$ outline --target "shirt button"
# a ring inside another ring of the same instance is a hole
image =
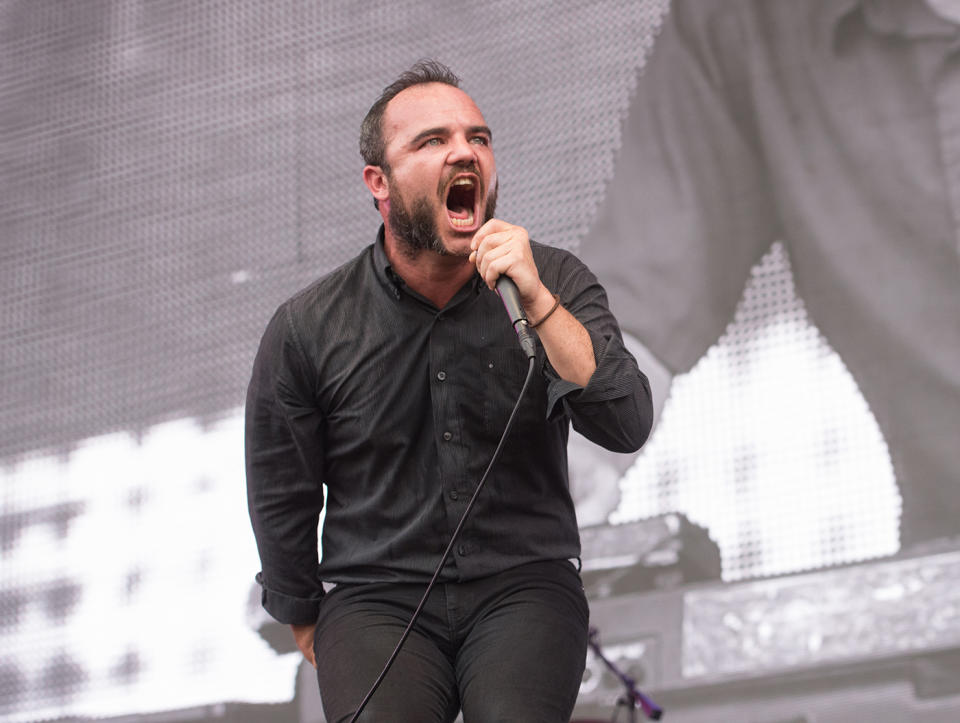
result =
[[[467,554],[467,549],[465,545],[462,544],[458,546],[457,550],[458,554],[462,556],[466,556]]]
[[[460,497],[457,491],[454,490],[449,492],[449,496],[451,500],[456,500]]]
[[[445,372],[440,370],[437,374],[437,379],[441,381],[445,380],[447,376]]]
[[[445,441],[449,441],[451,440],[453,436],[451,432],[447,431],[448,432],[444,432],[442,436]]]

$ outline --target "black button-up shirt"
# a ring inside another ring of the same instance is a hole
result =
[[[282,623],[306,624],[316,621],[323,582],[425,581],[429,580],[495,448],[525,378],[528,365],[500,299],[476,276],[441,310],[407,287],[389,266],[380,231],[379,240],[354,259],[282,304],[266,329],[255,363],[246,403],[246,444],[248,503],[261,560],[264,608]],[[542,280],[589,331],[598,367],[585,388],[558,378],[538,344],[537,369],[511,435],[474,508],[441,581],[473,580],[529,561],[578,557],[580,549],[577,524],[568,486],[566,454],[569,421],[585,436],[614,451],[634,451],[646,440],[653,416],[648,382],[623,344],[604,292],[592,273],[569,252],[533,243],[533,254]],[[322,562],[318,562],[317,526],[324,503]]]

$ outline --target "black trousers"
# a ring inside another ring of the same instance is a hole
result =
[[[526,564],[477,581],[436,585],[420,617],[388,675],[358,720],[397,723],[446,723],[454,720],[462,707],[465,723],[567,723],[574,707],[585,664],[589,612],[579,575],[571,563],[564,560]],[[315,641],[318,680],[325,714],[330,723],[349,721],[395,647],[426,587],[420,584],[377,583],[358,585],[338,585],[323,598]]]

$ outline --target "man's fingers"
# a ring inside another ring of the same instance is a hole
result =
[[[512,225],[495,218],[489,220],[480,227],[474,235],[471,241],[471,249],[475,251],[479,248],[480,244],[491,234],[500,232],[511,227]]]
[[[518,257],[514,250],[507,246],[499,245],[479,252],[478,270],[489,287],[493,288],[498,277],[509,270]]]
[[[313,649],[313,645],[316,625],[291,625],[291,627],[296,644],[308,662],[316,669],[316,662]]]
[[[541,285],[532,254],[528,234],[525,228],[495,219],[491,219],[478,230],[471,241],[471,250],[470,261],[474,264],[487,286],[493,290],[499,276],[506,274],[514,281],[523,299],[532,299]]]

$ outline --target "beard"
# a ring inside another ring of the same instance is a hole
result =
[[[422,251],[431,251],[441,256],[454,255],[445,245],[437,227],[435,208],[426,196],[419,196],[407,207],[399,197],[391,199],[388,220],[391,231],[400,243],[401,249],[409,258],[416,258]],[[494,218],[499,184],[499,179],[488,196],[483,216],[483,224]],[[468,256],[469,252],[461,255]]]

